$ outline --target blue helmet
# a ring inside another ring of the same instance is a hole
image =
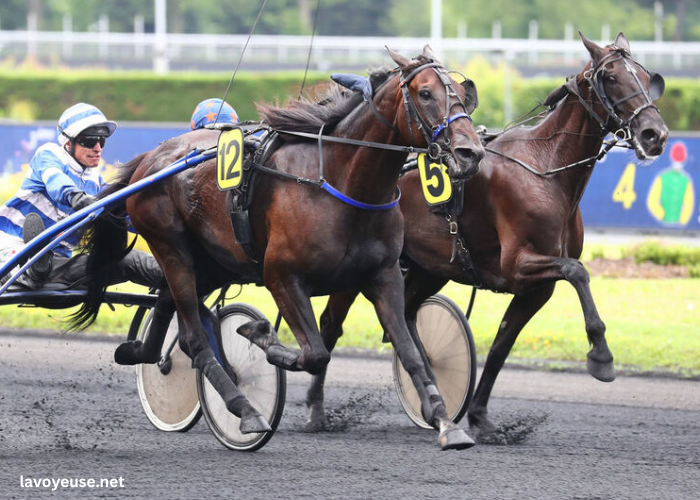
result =
[[[57,129],[58,135],[58,139],[61,145],[65,145],[70,140],[72,140],[82,133],[88,131],[93,135],[108,137],[118,128],[115,122],[107,120],[104,114],[97,107],[84,103],[78,103],[65,110],[59,119]]]
[[[195,109],[192,115],[191,122],[191,129],[194,130],[202,128],[209,124],[218,123],[239,123],[238,115],[232,106],[218,98],[211,98],[200,102]],[[217,113],[219,113],[218,121],[217,118]],[[221,109],[220,114],[219,109]]]

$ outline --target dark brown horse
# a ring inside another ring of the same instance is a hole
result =
[[[537,126],[512,128],[490,142],[479,173],[465,185],[463,213],[458,220],[459,232],[468,242],[476,272],[471,272],[459,259],[451,260],[455,238],[450,233],[446,217],[431,210],[422,198],[418,172],[412,171],[399,180],[402,193],[401,208],[406,221],[404,255],[409,269],[406,279],[406,313],[409,325],[415,336],[415,318],[419,306],[451,280],[514,296],[501,322],[468,413],[470,425],[487,434],[497,429],[487,416],[487,404],[496,378],[521,330],[549,299],[558,280],[566,280],[576,289],[583,309],[586,331],[592,348],[586,357],[589,374],[602,381],[612,381],[614,377],[613,358],[605,340],[605,326],[598,314],[589,285],[589,275],[579,260],[583,244],[583,227],[579,204],[607,132],[627,138],[641,160],[650,160],[662,153],[669,132],[652,100],[663,93],[663,78],[648,72],[632,60],[628,41],[620,33],[612,46],[601,47],[581,36],[592,59],[580,73],[551,93],[545,102],[551,109]],[[322,333],[328,349],[332,349],[342,332],[342,323],[355,297],[350,293],[332,296],[322,318]],[[322,375],[315,376],[307,396],[313,426],[324,422]]]
[[[203,321],[211,322],[199,298],[228,283],[262,282],[270,291],[302,350],[282,346],[267,321],[246,324],[238,331],[266,351],[269,362],[287,369],[320,373],[331,358],[320,336],[309,297],[352,289],[362,291],[375,306],[377,314],[420,393],[425,419],[439,429],[442,448],[464,448],[474,444],[466,433],[448,420],[442,398],[430,378],[405,324],[403,282],[398,262],[403,242],[403,219],[398,206],[385,210],[364,210],[339,200],[316,186],[263,172],[256,175],[250,217],[255,242],[265,257],[261,276],[235,239],[227,209],[227,194],[216,189],[214,161],[210,161],[141,192],[126,201],[126,212],[162,267],[170,289],[160,293],[151,333],[146,343],[132,342],[121,344],[114,356],[119,364],[156,363],[170,316],[176,307],[180,321],[180,344],[222,397],[230,411],[241,418],[242,432],[262,432],[270,429],[217,362],[208,344]],[[390,204],[397,197],[397,180],[411,146],[429,146],[441,152],[456,178],[475,175],[484,152],[468,116],[477,101],[473,83],[456,84],[427,48],[414,60],[390,52],[399,69],[374,71],[371,75],[374,96],[332,90],[322,102],[293,102],[288,109],[261,106],[262,119],[273,129],[330,136],[407,147],[391,150],[323,140],[302,138],[295,134],[280,134],[284,142],[265,161],[265,167],[293,176],[317,180],[321,170],[327,184],[354,200],[369,205]],[[219,134],[211,130],[198,130],[165,142],[162,146],[126,165],[116,189],[157,172],[194,149],[214,146]],[[77,320],[87,323],[96,317],[106,274],[100,265],[123,255],[125,230],[106,221],[95,227],[91,238],[93,281],[89,294],[94,297],[80,312]]]

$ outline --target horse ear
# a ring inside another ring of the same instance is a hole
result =
[[[658,100],[663,96],[665,88],[665,82],[663,78],[660,74],[656,73],[650,73],[650,81],[649,90],[650,98],[654,101]]]
[[[435,62],[438,62],[437,56],[435,54],[433,50],[428,43],[423,47],[423,51],[422,56],[427,59],[431,60]]]
[[[584,45],[588,51],[591,57],[594,61],[598,61],[602,58],[605,50],[594,42],[586,38],[579,29],[579,35],[582,40]]]
[[[388,46],[385,46],[391,57],[394,61],[400,68],[404,68],[411,64],[411,59],[408,58],[391,50]]]
[[[623,32],[619,32],[614,42],[614,45],[621,49],[622,49],[631,54],[631,50],[628,41],[624,35]]]
[[[478,107],[479,103],[477,89],[475,84],[470,78],[466,78],[460,85],[465,89],[465,106],[468,114],[472,114],[474,110]]]

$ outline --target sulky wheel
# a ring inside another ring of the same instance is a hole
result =
[[[137,386],[140,400],[147,417],[154,426],[160,430],[171,432],[185,432],[195,425],[201,416],[201,411],[197,393],[196,372],[191,366],[191,360],[180,349],[177,341],[178,329],[177,315],[171,321],[162,348],[163,356],[171,349],[169,355],[162,357],[158,364],[136,364]],[[153,309],[147,315],[139,332],[138,340],[145,341],[149,334],[153,317]]]
[[[436,378],[438,388],[445,401],[447,412],[453,422],[457,422],[465,415],[474,390],[476,374],[476,353],[472,333],[468,323],[458,306],[449,298],[438,294],[427,299],[420,307],[417,314],[417,331],[425,353]],[[422,418],[420,400],[411,379],[394,352],[393,364],[394,383],[401,405],[408,416],[417,426],[428,429],[433,428]]]
[[[222,361],[229,364],[236,376],[236,384],[257,411],[265,418],[272,428],[273,432],[262,433],[242,434],[239,429],[240,419],[229,412],[220,396],[202,374],[197,370],[197,387],[205,419],[216,438],[229,449],[240,451],[255,451],[267,443],[280,422],[284,407],[286,394],[286,374],[284,370],[268,363],[265,352],[237,333],[238,327],[253,320],[265,319],[261,312],[248,304],[230,304],[218,312],[221,330],[221,343],[223,347]]]

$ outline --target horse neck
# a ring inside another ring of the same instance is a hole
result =
[[[572,164],[594,156],[600,151],[605,135],[598,122],[590,114],[575,95],[570,93],[565,99],[539,126],[535,127],[536,135],[543,138],[549,138],[546,155],[556,160],[548,162],[548,168],[553,169]],[[572,201],[572,214],[578,204],[592,173],[592,164],[573,167],[567,171],[556,174],[550,177],[564,190]],[[606,116],[601,104],[596,102],[593,106],[594,111],[600,116]],[[588,91],[582,96],[586,100]]]
[[[400,171],[407,158],[407,153],[382,149],[332,143],[325,143],[324,148],[324,162],[327,166],[324,173],[327,180],[335,187],[347,195],[366,203],[379,204],[393,201]],[[363,103],[346,118],[341,121],[333,132],[333,136],[386,144],[399,144],[397,132],[375,117],[368,104]],[[392,104],[394,111],[387,110],[391,106],[378,106],[378,110],[387,121],[395,124],[397,111],[402,103],[400,93],[396,92],[396,102]],[[376,102],[383,103],[385,99],[391,99],[391,92],[397,89],[397,83],[392,79],[385,84],[375,98]]]

